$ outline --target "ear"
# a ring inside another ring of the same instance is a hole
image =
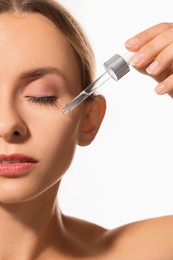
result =
[[[86,114],[84,115],[84,119],[82,124],[81,131],[78,141],[78,145],[82,146],[86,146],[90,144],[92,142],[96,135],[100,127],[104,117],[106,109],[106,103],[105,99],[102,95],[99,95],[95,96],[90,100],[85,101],[89,103],[86,104],[87,108],[86,109]]]

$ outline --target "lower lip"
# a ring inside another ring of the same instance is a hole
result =
[[[16,177],[21,176],[27,173],[28,173],[28,171],[32,169],[36,164],[37,163],[27,162],[26,163],[22,163],[8,164],[0,164],[0,176],[11,177]]]

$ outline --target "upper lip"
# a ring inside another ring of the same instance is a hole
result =
[[[26,162],[35,163],[38,162],[34,159],[26,155],[22,154],[10,154],[8,155],[4,154],[0,154],[0,161],[6,161],[4,162],[13,161],[17,161]]]

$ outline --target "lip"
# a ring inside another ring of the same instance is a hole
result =
[[[0,176],[11,177],[16,177],[21,176],[29,172],[29,171],[39,162],[34,159],[30,157],[23,154],[9,154],[11,155],[0,154]]]

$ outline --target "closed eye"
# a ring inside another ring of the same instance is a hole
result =
[[[25,97],[29,100],[28,101],[38,104],[49,105],[56,105],[57,101],[58,98],[55,96],[44,96],[40,97],[30,96]]]

